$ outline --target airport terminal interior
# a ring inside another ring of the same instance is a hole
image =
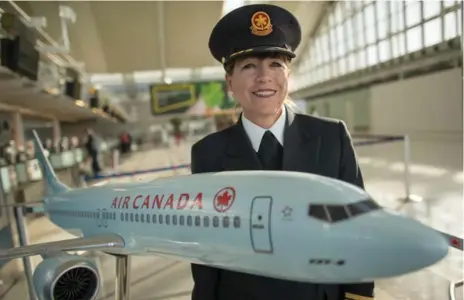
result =
[[[240,116],[240,108],[227,87],[224,67],[212,57],[207,42],[213,28],[222,16],[234,9],[248,4],[271,3],[289,10],[300,21],[302,38],[291,65],[289,96],[297,113],[342,120],[349,130],[367,191],[376,202],[386,210],[421,222],[447,238],[450,252],[440,262],[410,274],[375,280],[375,300],[463,300],[463,239],[464,235],[463,166],[463,142],[462,1],[286,1],[224,0],[213,1],[0,1],[0,246],[2,251],[9,248],[76,238],[71,233],[55,225],[37,205],[45,197],[44,174],[34,151],[34,129],[40,138],[51,165],[62,182],[76,189],[130,182],[144,182],[161,178],[190,175],[191,146],[206,136],[233,126]],[[94,262],[100,274],[98,300],[190,300],[193,284],[189,263],[160,255],[132,256],[123,261],[102,251],[89,249],[69,252]],[[0,260],[0,300],[40,300],[33,285],[32,275],[44,259],[37,254],[29,257]],[[89,220],[105,227],[105,213]],[[358,300],[372,298],[348,298]]]

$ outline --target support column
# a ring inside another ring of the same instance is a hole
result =
[[[57,119],[53,119],[52,121],[53,123],[52,128],[53,126],[53,144],[56,145],[58,144],[61,138],[61,127],[60,123]]]
[[[22,116],[19,112],[13,112],[12,133],[13,141],[14,139],[17,148],[25,147],[24,143],[25,145],[24,139],[25,141],[24,134],[24,126]]]

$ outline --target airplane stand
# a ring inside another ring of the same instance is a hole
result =
[[[114,255],[116,259],[116,275],[115,296],[115,300],[129,300],[130,298],[130,257],[126,255]]]

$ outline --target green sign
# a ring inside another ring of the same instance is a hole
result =
[[[235,107],[235,101],[228,97],[226,81],[209,81],[207,82],[186,83],[166,84],[157,84],[150,87],[152,115],[168,114],[183,113],[194,115],[205,115],[232,109]]]

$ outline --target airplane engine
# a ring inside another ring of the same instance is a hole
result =
[[[44,259],[36,268],[33,275],[33,281],[37,296],[39,300],[93,300],[97,297],[100,287],[100,277],[98,269],[92,260],[76,255],[63,254],[63,255],[49,257]]]

